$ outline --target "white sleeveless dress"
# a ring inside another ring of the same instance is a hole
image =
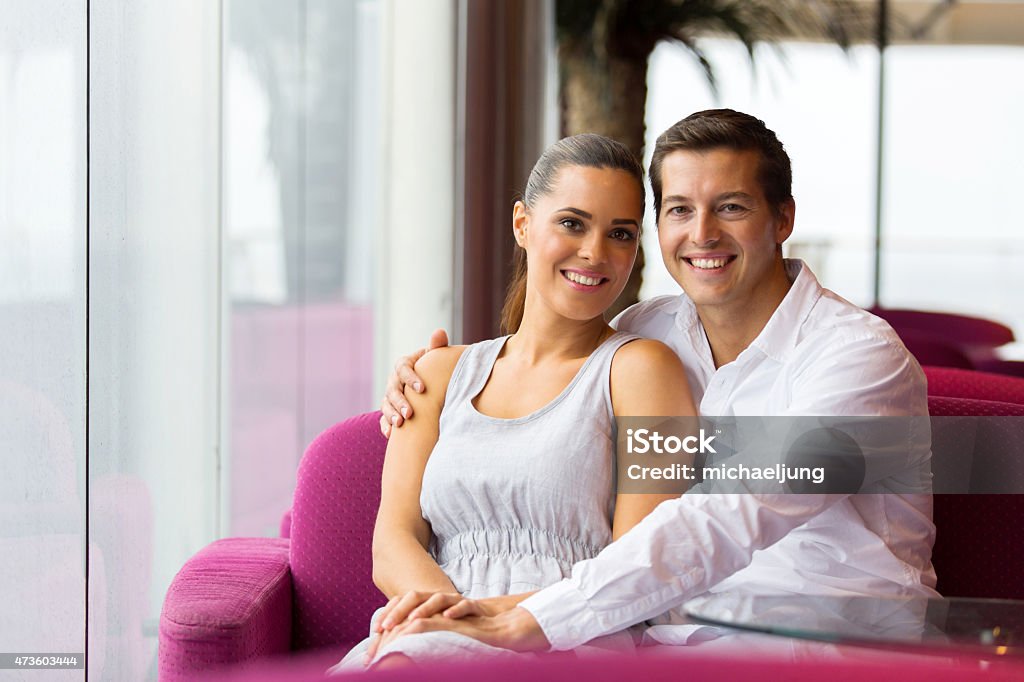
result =
[[[479,413],[471,402],[482,391],[508,336],[467,346],[453,370],[439,422],[439,438],[426,464],[420,499],[421,511],[433,530],[430,552],[460,593],[470,598],[483,598],[541,589],[568,576],[574,563],[594,556],[611,541],[615,478],[614,452],[615,424],[610,395],[610,369],[613,356],[622,345],[641,337],[617,331],[591,354],[571,382],[553,401],[531,414],[513,419],[500,419]],[[402,637],[378,651],[375,661],[391,653],[401,653],[417,661],[519,655],[452,632],[434,632]],[[330,672],[361,668],[369,638],[352,649]],[[592,647],[617,650],[632,649],[632,639],[627,632],[594,640]]]

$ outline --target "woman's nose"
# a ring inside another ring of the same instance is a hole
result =
[[[592,231],[584,240],[579,252],[580,257],[592,263],[597,263],[604,262],[606,255],[606,245],[602,235],[596,231]]]

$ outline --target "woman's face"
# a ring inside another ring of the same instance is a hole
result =
[[[642,186],[628,173],[621,170],[575,166],[566,166],[559,171],[550,192],[536,200],[529,210],[519,201],[514,208],[514,230],[517,242],[526,250],[528,267],[527,284],[527,309],[541,305],[568,319],[589,320],[602,315],[622,291],[631,272],[636,255],[644,200]]]

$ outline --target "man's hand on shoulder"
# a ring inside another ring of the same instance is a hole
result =
[[[396,362],[393,372],[389,376],[386,384],[385,395],[381,403],[380,429],[385,438],[390,437],[392,427],[400,427],[405,419],[413,417],[413,409],[405,395],[405,390],[407,386],[417,393],[422,393],[425,389],[425,384],[415,368],[418,361],[432,350],[449,346],[449,341],[445,329],[437,329],[431,335],[427,348],[421,349],[407,356],[403,356]]]

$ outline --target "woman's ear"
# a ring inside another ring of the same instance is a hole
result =
[[[525,248],[526,244],[526,237],[529,220],[529,216],[525,204],[521,201],[516,201],[513,210],[513,232],[515,240],[519,246]]]

